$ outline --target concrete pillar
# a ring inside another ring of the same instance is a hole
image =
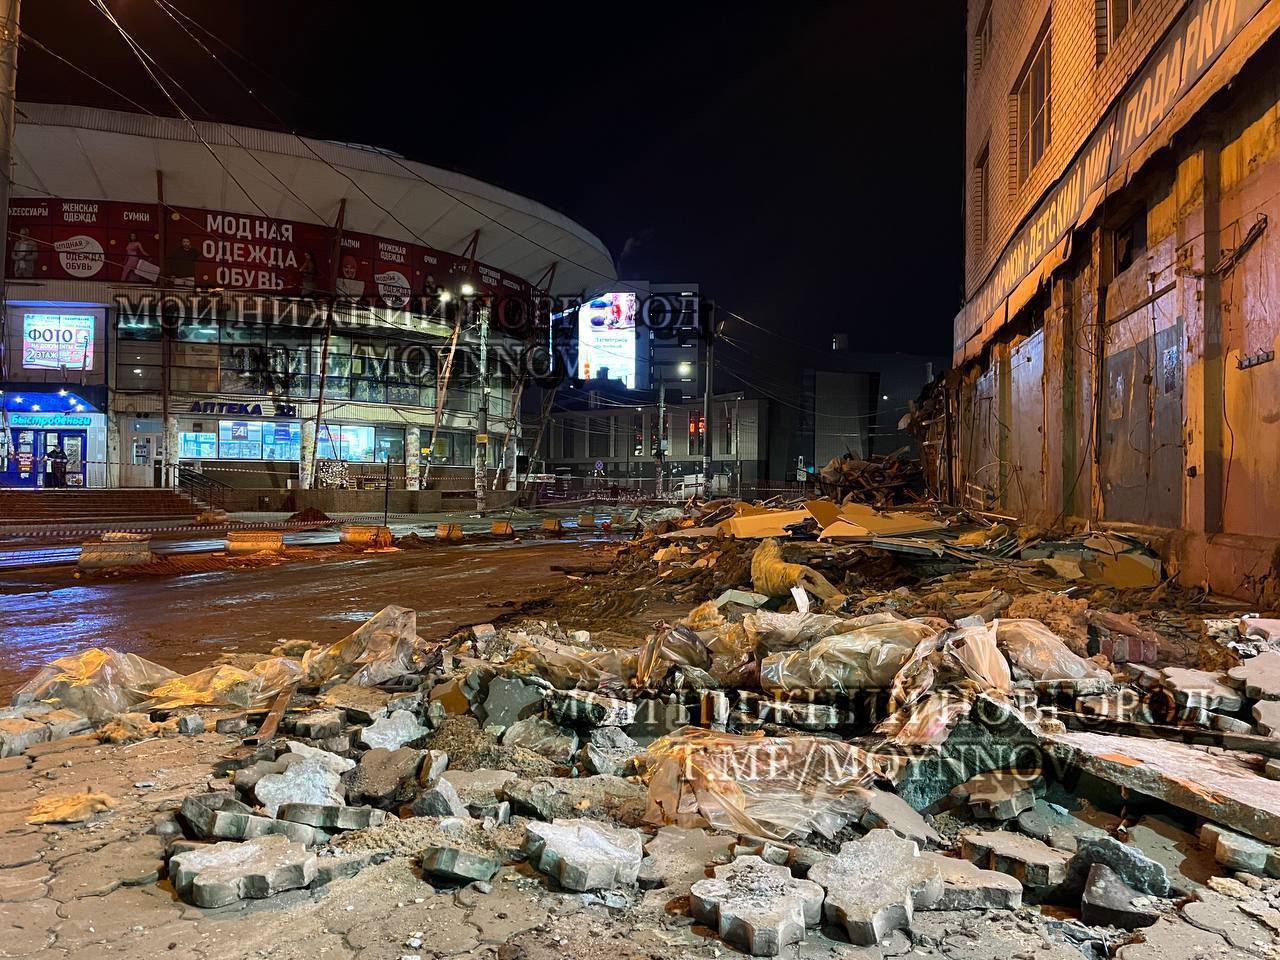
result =
[[[420,489],[421,474],[420,469],[421,431],[419,426],[409,426],[406,430],[405,447],[406,490],[416,490]]]
[[[105,483],[107,488],[120,488],[121,462],[121,425],[119,416],[109,404],[106,415],[106,456]]]
[[[316,463],[316,424],[314,419],[304,419],[301,424],[300,441],[300,452],[299,485],[302,489],[308,489],[314,486],[314,475]]]
[[[173,488],[177,487],[179,460],[179,425],[177,417],[171,413],[165,418],[162,457],[164,467],[162,475],[166,486]]]

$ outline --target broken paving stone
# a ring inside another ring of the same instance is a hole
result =
[[[502,798],[510,802],[514,813],[547,821],[583,816],[616,820],[625,824],[635,824],[642,821],[648,794],[646,787],[618,777],[598,775],[578,778],[551,777],[511,780],[502,787]]]
[[[372,851],[361,853],[340,853],[334,856],[318,857],[315,877],[310,885],[311,889],[318,889],[340,879],[348,878],[357,874],[360,870],[374,862],[378,855]]]
[[[883,790],[870,789],[869,804],[861,816],[860,824],[867,830],[886,828],[922,846],[928,843],[941,843],[941,837],[916,809],[900,796]]]
[[[1254,732],[1251,724],[1243,720],[1217,713],[1210,713],[1209,718],[1210,726],[1215,730],[1225,733],[1243,735],[1248,735]],[[1257,716],[1255,707],[1255,717]]]
[[[337,774],[342,774],[354,768],[356,764],[354,760],[340,756],[332,752],[317,748],[293,741],[289,741],[287,745],[290,752],[301,755],[305,758],[322,764]]]
[[[376,747],[365,752],[348,780],[347,788],[349,799],[355,803],[363,803],[385,808],[395,807],[412,801],[417,792],[419,771],[427,751],[406,747],[395,749]]]
[[[923,909],[938,910],[1002,909],[1015,910],[1022,905],[1022,885],[1016,878],[1001,872],[983,869],[966,860],[931,852],[922,854],[937,865],[943,880],[942,892],[937,900]]]
[[[1106,865],[1118,875],[1122,881],[1142,893],[1167,898],[1172,888],[1165,868],[1135,847],[1108,835],[1102,836],[1081,838],[1069,865],[1067,883],[1070,890],[1083,889],[1092,865],[1100,863]]]
[[[904,839],[888,829],[875,829],[860,839],[843,843],[837,855],[814,865],[807,876],[826,890],[824,912],[828,921],[842,928],[853,944],[873,946],[890,931],[909,928],[915,909],[927,907],[942,895],[942,874],[934,858],[922,857],[915,841]]]
[[[786,867],[770,864],[756,856],[746,856],[714,869],[714,878],[694,882],[690,894],[690,911],[693,917],[715,930],[722,939],[757,956],[777,956],[786,945],[804,941],[807,927],[819,925],[824,897],[823,887],[812,881],[794,879]]]
[[[191,713],[178,718],[177,731],[181,736],[196,736],[204,733],[206,728],[204,719],[199,714]]]
[[[490,682],[487,696],[483,705],[483,725],[505,728],[519,721],[541,713],[544,693],[540,687],[517,680],[498,677]]]
[[[987,831],[980,833],[962,835],[962,856],[978,866],[1008,874],[1018,879],[1025,889],[1039,894],[1061,884],[1066,878],[1070,856],[1064,852],[1053,848],[1036,839],[1005,831]]]
[[[0,757],[10,757],[22,754],[31,746],[37,743],[49,741],[51,736],[49,727],[43,723],[21,717],[0,718]]]
[[[477,881],[488,882],[501,866],[501,861],[490,854],[469,850],[463,847],[443,843],[432,845],[424,849],[420,855],[420,862],[424,873],[435,879],[464,884]]]
[[[360,734],[360,740],[363,745],[370,748],[383,748],[389,750],[395,750],[430,733],[430,729],[420,724],[412,713],[404,710],[397,710],[363,728]]]
[[[1017,827],[1024,833],[1063,851],[1075,853],[1080,836],[1102,836],[1105,831],[1081,820],[1062,807],[1044,800],[1038,800],[1032,808],[1019,814],[1017,818]]]
[[[527,828],[526,849],[535,867],[555,879],[566,889],[580,891],[607,889],[636,882],[643,851],[643,836],[638,830],[610,826],[596,821],[580,819],[565,819],[549,823],[531,822]]]
[[[319,698],[319,703],[325,706],[342,710],[349,721],[356,724],[369,724],[386,715],[390,695],[377,689],[345,683],[340,683],[324,691]]]
[[[978,774],[965,783],[953,789],[952,794],[959,799],[967,801],[975,816],[985,819],[1008,820],[1033,807],[1035,803],[1034,782],[1016,770],[998,770]]]
[[[1266,651],[1227,670],[1227,676],[1233,681],[1243,687],[1245,695],[1254,700],[1269,700],[1280,699],[1280,652]]]
[[[1221,828],[1207,830],[1202,829],[1202,838],[1207,841],[1211,840],[1215,859],[1217,863],[1230,869],[1260,875],[1267,872],[1268,865],[1276,862],[1276,857],[1280,852],[1275,848],[1249,837]]]
[[[432,708],[447,715],[462,715],[470,712],[471,702],[466,691],[466,683],[465,678],[453,677],[448,680],[437,684],[430,690],[428,714],[432,713]]]
[[[547,711],[550,718],[564,724],[579,726],[625,726],[634,722],[637,710],[635,702],[606,696],[590,691],[579,690],[557,691],[551,693],[547,702]]]
[[[351,806],[305,803],[290,803],[280,806],[278,819],[330,831],[358,830],[380,825],[386,821],[387,812],[368,806]]]
[[[470,813],[452,784],[442,776],[433,786],[423,789],[411,806],[412,816],[448,816],[469,817]]]
[[[522,747],[533,751],[558,763],[567,763],[578,748],[578,738],[576,734],[540,717],[531,717],[512,724],[503,734],[500,741],[503,746],[512,747]]]
[[[448,780],[458,793],[467,815],[479,819],[490,818],[499,825],[509,823],[511,818],[511,803],[496,796],[504,784],[516,776],[508,771],[451,771],[445,770],[440,779]]]
[[[1125,883],[1111,868],[1102,863],[1095,863],[1090,867],[1081,901],[1081,916],[1084,922],[1091,925],[1113,926],[1129,930],[1151,926],[1159,919],[1160,913],[1150,896],[1145,896]]]
[[[321,760],[305,755],[302,759],[292,763],[281,773],[268,774],[259,779],[254,788],[254,795],[270,817],[275,817],[280,807],[287,804],[341,805],[345,803],[339,774]]]
[[[640,887],[647,889],[664,888],[676,896],[684,895],[692,884],[706,878],[708,865],[723,861],[728,849],[728,838],[707,833],[701,829],[687,829],[675,826],[664,826],[644,846],[645,855],[638,876]]]
[[[1260,733],[1267,736],[1280,736],[1280,700],[1261,700],[1253,705],[1252,714]]]
[[[1240,710],[1244,703],[1239,692],[1226,684],[1223,675],[1208,671],[1176,667],[1167,667],[1161,670],[1165,688],[1171,692],[1176,702],[1181,706],[1231,713]]]
[[[227,840],[242,840],[277,834],[282,835],[305,846],[312,846],[320,839],[315,830],[308,826],[254,814],[249,807],[229,796],[210,793],[189,795],[184,800],[178,817],[187,824],[191,834],[202,839]]]
[[[322,740],[334,737],[341,733],[343,725],[343,716],[338,710],[327,710],[310,713],[299,717],[292,722],[292,732],[297,736],[313,740]]]
[[[642,748],[619,727],[606,726],[593,729],[590,733],[589,738],[581,753],[584,765],[590,773],[620,776],[627,772],[634,758],[641,752]]]
[[[175,855],[170,861],[169,870],[176,891],[186,901],[205,908],[219,907],[244,899],[262,899],[286,890],[307,886],[315,879],[317,864],[316,856],[284,836],[268,836],[239,843],[224,842]]]

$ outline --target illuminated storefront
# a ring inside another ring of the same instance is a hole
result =
[[[495,318],[558,291],[575,292],[615,276],[609,250],[581,226],[527,198],[446,170],[350,144],[303,140],[291,134],[199,123],[200,132],[162,118],[66,105],[23,104],[15,133],[15,184],[9,210],[8,296],[0,386],[9,391],[75,392],[84,402],[84,440],[45,424],[1,431],[6,464],[26,445],[34,464],[49,443],[83,450],[85,486],[177,485],[183,468],[202,471],[232,485],[280,489],[314,482],[320,463],[341,463],[353,486],[375,479],[412,489],[436,465],[444,477],[472,466],[483,390],[477,368],[476,317]],[[497,356],[538,338],[531,328],[498,330],[489,330],[489,449],[495,462],[512,417],[513,368]],[[290,167],[289,195],[256,196],[271,189],[255,182],[248,197],[229,180],[228,169],[265,163]],[[465,330],[442,403],[438,404],[440,357],[455,329]],[[36,183],[58,192],[26,196],[19,185]],[[218,142],[218,158],[199,148],[202,142]],[[374,197],[396,197],[393,214]],[[39,470],[20,479],[40,485]]]

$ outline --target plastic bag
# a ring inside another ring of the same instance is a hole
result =
[[[127,711],[145,699],[149,691],[161,683],[179,677],[177,673],[146,659],[109,648],[91,648],[77,654],[59,658],[51,662],[14,694],[13,703],[17,706],[39,700],[56,700],[64,707],[96,721]]]
[[[948,638],[947,650],[960,665],[969,678],[977,682],[981,688],[1007,693],[1012,687],[1012,678],[1009,665],[997,644],[997,628],[992,624],[982,624],[959,629]]]
[[[1083,658],[1072,652],[1062,640],[1040,622],[1035,620],[1009,620],[1001,619],[994,622],[997,643],[1013,665],[1026,673],[1035,681],[1063,680],[1089,678],[1110,680],[1112,676],[1099,665]]]
[[[210,667],[166,682],[153,690],[149,705],[150,709],[174,709],[182,707],[223,706],[246,708],[266,705],[282,690],[299,684],[303,679],[303,666],[298,661],[280,657],[264,658],[248,670],[224,664]]]
[[[729,832],[776,839],[803,838],[816,831],[829,839],[865,808],[860,790],[878,776],[873,756],[853,745],[831,739],[805,736],[778,738],[743,736],[686,727],[654,742],[636,761],[649,785],[646,821],[656,824],[668,823],[690,828],[706,825]]]
[[[418,643],[415,610],[389,604],[347,636],[325,649],[306,653],[303,659],[303,667],[308,685],[317,685],[336,679],[355,685],[368,686],[380,684],[411,672],[413,668],[412,657]]]
[[[890,684],[921,642],[933,638],[940,631],[932,622],[925,620],[890,620],[831,635],[814,643],[806,649],[770,655],[761,662],[761,686],[768,692],[777,694],[788,691],[811,690],[846,692],[870,688],[885,688]]]

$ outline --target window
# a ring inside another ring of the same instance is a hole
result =
[[[236,459],[257,460],[262,459],[262,423],[254,421],[236,421],[220,420],[218,426],[219,459]]]
[[[988,2],[979,20],[973,39],[973,75],[977,76],[989,57],[991,48],[993,23],[991,2]]]
[[[1095,0],[1095,28],[1096,60],[1099,64],[1115,45],[1124,29],[1133,18],[1139,5],[1139,0]]]
[[[1047,20],[1039,40],[1013,93],[1013,98],[1016,103],[1017,161],[1017,185],[1021,187],[1042,158],[1051,141],[1051,73],[1050,34]]]
[[[972,251],[976,254],[985,250],[989,229],[989,145],[983,145],[972,172],[971,220],[972,236]]]
[[[645,446],[644,415],[641,411],[633,414],[631,419],[633,439],[633,456],[638,458],[645,456]]]
[[[588,456],[592,458],[605,458],[610,456],[609,443],[609,421],[601,418],[592,418],[586,421],[588,426]]]
[[[209,432],[181,432],[179,436],[179,459],[213,459],[217,457],[217,434]]]
[[[263,459],[270,461],[300,461],[300,423],[296,421],[278,423],[268,423],[263,425]]]
[[[691,411],[688,416],[689,422],[688,429],[689,433],[688,444],[688,451],[690,455],[699,455],[703,454],[706,426],[702,411]]]
[[[374,428],[370,426],[323,424],[318,436],[318,455],[320,459],[341,460],[348,462],[375,462],[375,445]]]
[[[737,454],[734,448],[735,428],[734,418],[732,410],[726,406],[723,413],[722,420],[723,427],[721,449],[720,451],[722,455],[733,454]]]

